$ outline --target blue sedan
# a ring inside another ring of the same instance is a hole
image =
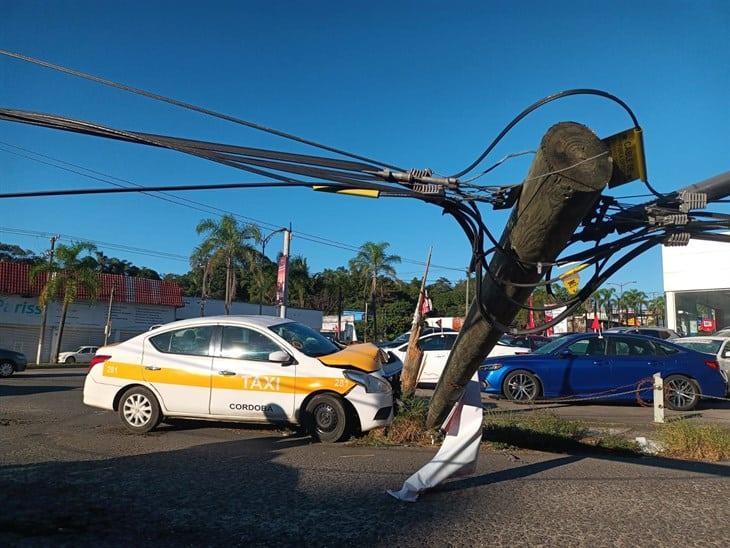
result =
[[[530,354],[487,358],[478,371],[483,393],[503,396],[512,401],[528,402],[540,399],[601,396],[600,400],[636,400],[636,393],[616,394],[637,388],[640,382],[659,372],[663,378],[667,407],[674,410],[692,410],[703,396],[724,397],[726,392],[726,382],[715,357],[651,337],[616,333],[602,335],[585,333],[563,337],[549,343]],[[641,384],[641,399],[650,400],[652,395],[651,382]]]

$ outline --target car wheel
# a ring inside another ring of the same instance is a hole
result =
[[[312,437],[323,443],[334,443],[342,440],[350,433],[350,425],[348,419],[348,414],[343,401],[340,397],[328,394],[321,394],[312,398],[305,408],[305,427]]]
[[[9,362],[4,362],[0,363],[0,377],[7,378],[5,377],[10,377],[14,372],[14,367],[13,363]]]
[[[679,375],[672,375],[663,380],[665,404],[669,409],[677,411],[688,411],[694,409],[698,404],[700,397],[700,392],[699,387],[696,382],[687,377]]]
[[[540,394],[540,385],[536,376],[526,371],[513,371],[506,376],[503,385],[503,394],[508,400],[522,403],[534,401]]]
[[[76,360],[73,356],[66,358],[64,362],[66,364],[73,364],[77,361]]]
[[[119,404],[119,414],[123,424],[129,431],[136,433],[144,433],[148,432],[157,426],[161,420],[160,409],[157,399],[151,391],[141,386],[137,386],[126,391],[121,398]]]

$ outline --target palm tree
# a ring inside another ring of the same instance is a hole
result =
[[[615,302],[615,289],[611,288],[602,288],[597,290],[594,294],[598,307],[599,312],[602,306],[605,311],[607,319],[610,323],[611,319],[611,314],[613,305]]]
[[[201,317],[205,316],[205,307],[208,295],[207,288],[208,281],[210,277],[212,268],[212,258],[211,247],[209,243],[204,242],[195,247],[190,258],[190,265],[194,273],[200,270],[201,276],[201,281],[200,286],[201,290],[200,313]]]
[[[62,304],[58,327],[58,341],[52,361],[56,363],[60,350],[68,307],[75,302],[80,291],[86,293],[92,301],[96,300],[100,284],[98,273],[91,267],[85,259],[96,250],[96,246],[87,242],[75,242],[68,246],[61,244],[57,246],[55,253],[56,263],[40,263],[31,270],[31,279],[35,280],[42,275],[46,275],[46,280],[39,297],[39,304],[44,311],[50,302],[60,297]],[[79,256],[86,251],[87,256]]]
[[[621,299],[625,306],[627,311],[627,319],[628,317],[628,310],[632,309],[634,313],[634,325],[637,325],[642,312],[642,307],[646,305],[647,301],[647,295],[642,291],[635,289],[631,289],[623,292]]]
[[[252,249],[248,241],[257,242],[260,238],[260,233],[257,227],[249,224],[240,225],[232,215],[224,215],[217,221],[213,219],[203,219],[197,226],[195,231],[199,234],[205,234],[205,238],[201,245],[209,251],[213,268],[223,264],[226,270],[225,287],[225,313],[230,315],[230,306],[235,296],[237,287],[236,272],[236,266],[243,262],[245,253]]]
[[[377,341],[377,325],[376,304],[377,284],[379,278],[384,278],[397,279],[396,273],[394,265],[401,262],[401,258],[396,255],[391,255],[387,254],[387,250],[391,245],[386,242],[377,243],[368,241],[363,244],[355,257],[349,263],[351,270],[365,281],[369,280],[373,317],[373,338]]]
[[[654,319],[655,325],[664,325],[664,321],[665,300],[664,296],[660,295],[650,300],[647,305],[648,310],[651,312]],[[660,322],[659,320],[663,320]]]
[[[308,294],[311,284],[309,269],[306,258],[300,255],[291,258],[289,264],[289,281],[290,295],[295,296],[297,305],[301,308],[304,308],[307,294]]]

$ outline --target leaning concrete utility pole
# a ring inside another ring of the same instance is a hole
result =
[[[550,128],[543,139],[522,187],[520,196],[500,240],[501,251],[496,251],[489,265],[492,275],[484,274],[480,292],[472,303],[432,398],[427,420],[428,427],[440,426],[454,405],[461,397],[467,384],[503,333],[484,318],[477,302],[480,296],[483,305],[501,325],[510,325],[521,307],[508,299],[524,304],[534,288],[514,286],[509,283],[529,284],[538,282],[542,276],[538,265],[552,263],[564,248],[580,223],[591,210],[611,177],[613,169],[608,147],[588,127],[572,122],[562,122]],[[492,276],[501,282],[498,286]]]
[[[411,331],[410,335],[403,367],[402,382],[402,391],[403,395],[407,395],[413,392],[415,389],[420,370],[420,366],[423,356],[423,352],[418,344],[421,333],[422,313],[423,304],[425,296],[425,287],[431,260],[432,248],[429,248],[426,264],[413,317]]]
[[[281,290],[281,303],[279,316],[282,318],[286,318],[286,314],[288,295],[288,279],[289,275],[288,271],[289,265],[290,243],[291,237],[291,224],[289,228],[284,230],[284,239],[282,257],[280,258],[279,271],[279,283],[282,285]]]
[[[46,305],[42,307],[41,318],[41,322],[39,336],[39,340],[37,348],[36,364],[41,364],[42,350],[45,336],[47,321],[47,315],[48,307],[50,303],[46,303]],[[56,235],[50,237],[49,265],[53,264],[55,249],[55,244],[58,239],[60,239],[60,236]],[[49,277],[54,274],[49,273]]]

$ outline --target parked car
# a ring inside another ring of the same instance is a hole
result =
[[[410,331],[407,331],[390,341],[383,341],[374,343],[381,348],[393,348],[401,346],[405,343],[407,344],[410,338]],[[449,328],[444,329],[436,327],[424,327],[421,331],[421,337],[431,334],[450,333],[459,333],[456,331]]]
[[[4,349],[0,349],[0,377],[10,377],[15,372],[21,372],[25,370],[28,362],[26,356],[22,353]]]
[[[421,336],[418,343],[423,352],[423,360],[421,366],[421,373],[418,379],[418,383],[429,384],[437,383],[443,371],[454,343],[459,332],[447,332],[441,333],[441,331]],[[499,356],[521,354],[527,353],[528,350],[497,343],[489,356]],[[388,348],[388,352],[394,354],[402,363],[406,358],[407,342],[396,348]]]
[[[604,330],[604,333],[620,333],[637,334],[649,336],[665,340],[679,338],[679,334],[674,330],[662,327],[651,326],[641,327],[623,326],[625,327],[615,327]]]
[[[144,333],[116,345],[101,347],[92,361],[84,385],[83,400],[86,405],[118,412],[123,425],[132,432],[143,433],[155,428],[164,417],[211,419],[258,423],[293,423],[303,426],[319,441],[334,442],[347,438],[351,433],[388,425],[393,419],[393,395],[391,386],[381,373],[381,366],[387,359],[384,352],[372,344],[352,345],[342,349],[311,328],[290,320],[264,316],[217,316],[178,321]]]
[[[58,359],[59,363],[71,364],[76,363],[86,364],[90,363],[98,348],[97,346],[80,346],[77,350],[69,352],[60,352]]]
[[[714,334],[715,336],[724,337],[730,337],[730,327],[726,327],[724,328],[719,330],[715,333]]]
[[[714,335],[713,336],[685,337],[673,340],[672,342],[699,352],[715,355],[721,368],[730,379],[730,335],[725,337]]]
[[[552,340],[550,337],[537,335],[513,335],[505,334],[500,338],[500,342],[507,345],[526,349],[530,351],[533,351],[543,346]]]
[[[606,400],[631,400],[636,398],[635,392],[612,396],[609,392],[626,392],[657,372],[662,374],[666,396],[666,406],[674,410],[689,410],[695,407],[703,395],[721,397],[725,395],[725,378],[715,357],[655,338],[623,333],[586,334],[573,335],[558,339],[527,355],[489,358],[480,368],[480,381],[483,392],[504,397],[513,401],[528,402],[542,398],[553,398],[571,396],[584,396],[602,393]],[[640,392],[644,400],[652,399],[651,383],[647,383],[646,389]]]

